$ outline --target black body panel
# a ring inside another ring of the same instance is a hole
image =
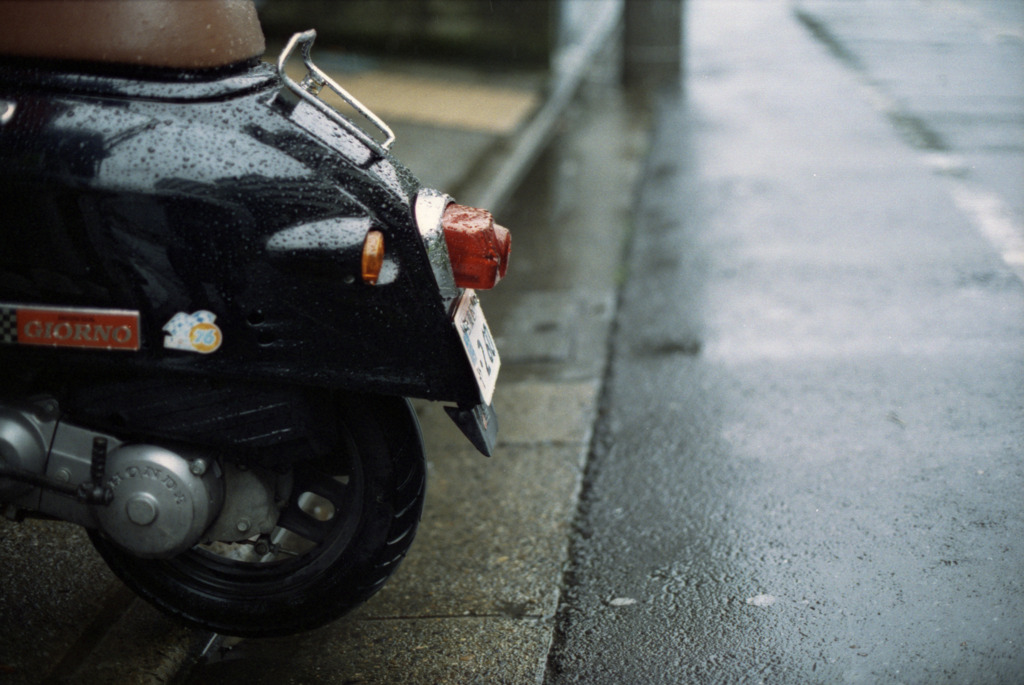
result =
[[[101,378],[117,381],[168,374],[311,386],[453,401],[468,407],[480,403],[479,391],[431,269],[412,209],[420,183],[382,148],[357,137],[286,91],[270,65],[254,64],[206,78],[147,78],[79,73],[9,63],[0,67],[0,102],[14,107],[0,134],[0,303],[139,311],[140,349],[134,352],[0,344],[0,380],[38,388],[43,377],[71,386]],[[164,348],[165,327],[178,313],[213,312],[224,341],[210,354]],[[384,233],[388,277],[370,286],[358,276],[362,238],[370,229]]]

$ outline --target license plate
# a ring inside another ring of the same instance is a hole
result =
[[[478,296],[473,290],[466,290],[454,315],[454,323],[475,375],[482,399],[485,404],[491,404],[500,365],[500,359],[497,348],[483,313]]]

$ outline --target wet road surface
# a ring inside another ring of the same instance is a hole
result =
[[[1024,675],[1024,289],[1010,256],[957,201],[958,182],[985,187],[985,175],[951,177],[920,147],[909,145],[860,72],[835,57],[784,2],[692,0],[689,4],[690,72],[686,95],[661,100],[605,389],[547,679],[547,683],[810,682],[881,683],[1020,682]],[[1000,83],[1002,64],[963,66],[974,80]],[[1013,208],[1023,191],[991,187]]]

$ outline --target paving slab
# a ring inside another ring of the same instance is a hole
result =
[[[40,675],[59,663],[67,651],[83,638],[83,628],[91,624],[103,611],[105,606],[122,604],[124,597],[117,592],[119,584],[91,545],[83,529],[63,522],[33,521],[17,523],[0,518],[0,557],[3,561],[4,580],[0,587],[0,682],[15,685],[37,682]],[[87,649],[90,645],[86,639],[78,647]]]
[[[582,472],[585,442],[556,445],[526,444],[500,447],[492,459],[485,459],[470,446],[430,444],[428,468],[428,495],[414,549],[384,589],[368,604],[362,616],[370,618],[493,616],[540,619],[555,612],[567,536],[575,510],[574,502]]]
[[[95,636],[102,638],[96,646],[68,669],[57,668],[49,673],[46,682],[55,682],[68,685],[108,685],[112,683],[130,683],[143,685],[167,683],[173,678],[193,647],[194,631],[169,618],[140,599],[134,597],[126,611],[108,626],[96,626]]]
[[[341,622],[329,628],[307,634],[300,640],[246,643],[235,648],[229,659],[206,667],[190,683],[272,683],[276,685],[324,683],[413,683],[448,684],[539,683],[550,640],[550,627],[541,622],[504,617],[464,617],[459,619],[437,618],[415,618],[380,621],[351,619]],[[291,655],[287,660],[278,657],[284,650]]]

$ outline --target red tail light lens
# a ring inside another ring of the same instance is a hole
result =
[[[511,239],[508,229],[494,223],[493,215],[487,211],[454,203],[448,205],[443,214],[442,223],[456,284],[461,288],[488,289],[494,287],[506,273],[510,251]]]

